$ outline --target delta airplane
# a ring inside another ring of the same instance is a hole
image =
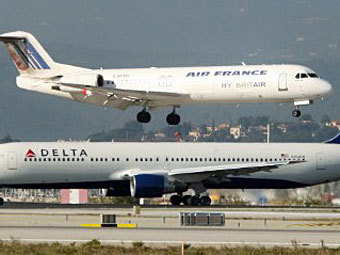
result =
[[[96,188],[107,189],[106,196],[130,196],[138,198],[157,197],[173,193],[170,200],[174,206],[183,203],[187,205],[210,205],[211,200],[207,194],[207,189],[251,189],[255,188],[268,189],[298,188],[340,180],[340,159],[339,155],[340,145],[340,134],[334,138],[322,144],[312,143],[121,143],[109,142],[103,143],[81,142],[11,143],[0,145],[0,187],[25,188]],[[195,196],[183,195],[189,188],[194,191]]]
[[[0,39],[5,45],[20,74],[16,79],[17,86],[23,89],[71,99],[75,101],[106,107],[111,107],[124,110],[131,106],[138,106],[143,108],[137,115],[137,120],[142,123],[148,123],[151,119],[150,110],[168,107],[172,107],[172,111],[166,118],[167,124],[174,125],[180,124],[180,117],[176,111],[181,105],[210,103],[273,102],[290,102],[294,103],[293,117],[301,116],[300,106],[312,104],[314,100],[324,98],[331,93],[332,87],[326,80],[322,79],[308,67],[297,65],[258,65],[222,66],[182,67],[166,68],[110,69],[90,69],[56,63],[52,59],[35,38],[30,33],[20,32],[11,32],[0,35]]]

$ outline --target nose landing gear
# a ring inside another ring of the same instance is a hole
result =
[[[4,199],[0,197],[0,206],[4,204]]]
[[[301,111],[297,108],[292,111],[292,116],[296,118],[299,118],[301,115]]]

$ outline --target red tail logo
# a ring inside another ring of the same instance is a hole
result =
[[[32,158],[37,156],[35,154],[31,149],[29,149],[26,154],[26,157]]]

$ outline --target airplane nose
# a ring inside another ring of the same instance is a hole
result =
[[[323,96],[329,96],[332,92],[332,86],[328,81],[324,80],[323,81]]]

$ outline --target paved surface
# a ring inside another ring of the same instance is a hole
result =
[[[177,244],[184,242],[196,245],[238,245],[243,244],[272,246],[276,245],[291,246],[295,241],[299,245],[320,247],[322,241],[327,246],[336,247],[340,246],[340,217],[328,218],[330,212],[319,213],[318,220],[312,219],[293,219],[289,220],[278,217],[261,218],[265,212],[257,211],[237,211],[238,215],[226,220],[226,225],[222,227],[180,227],[178,215],[181,209],[173,210],[163,209],[153,209],[143,210],[141,216],[132,216],[132,209],[90,209],[30,209],[20,210],[0,209],[0,240],[7,240],[15,239],[27,242],[85,242],[93,239],[97,239],[104,243],[120,244],[141,241],[146,243],[162,245]],[[138,224],[138,228],[134,229],[99,228],[85,228],[79,225],[84,224],[91,224],[100,223],[100,213],[117,213],[117,223],[131,223]],[[243,214],[251,214],[253,218],[241,219]],[[282,216],[288,212],[277,212]],[[297,212],[307,215],[309,212]],[[296,212],[289,212],[293,215]]]

